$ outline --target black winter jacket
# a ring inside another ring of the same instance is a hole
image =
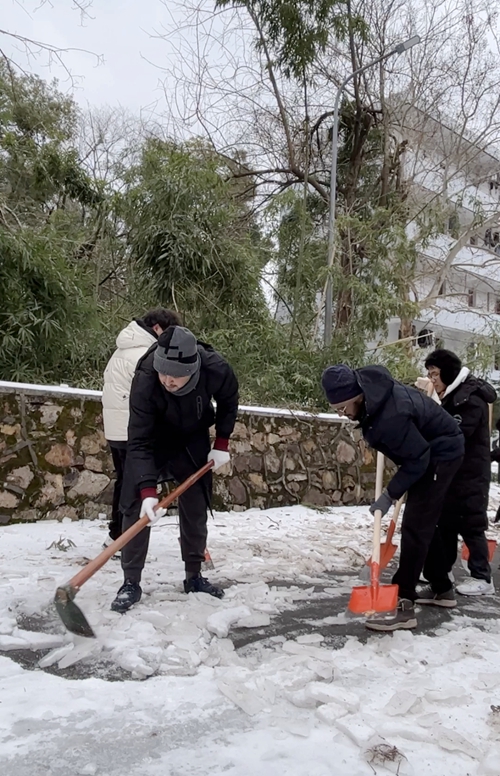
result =
[[[189,393],[180,397],[168,392],[161,384],[153,364],[155,344],[138,363],[132,384],[130,396],[130,416],[128,429],[127,468],[140,488],[155,487],[159,471],[169,459],[173,458],[181,451],[205,437],[208,445],[208,430],[215,423],[216,437],[228,439],[234,428],[238,406],[238,381],[230,365],[211,347],[198,343],[198,349],[201,359],[200,375],[197,387]],[[218,404],[215,412],[212,399]]]
[[[456,459],[462,456],[464,451],[464,439],[457,423],[436,403],[418,390],[396,382],[385,367],[370,366],[354,371],[365,398],[365,415],[360,422],[362,433],[369,445],[393,461],[399,468],[387,487],[389,495],[395,500],[399,498],[424,475],[430,463]]]
[[[468,516],[473,515],[484,516],[487,509],[491,470],[489,416],[488,405],[496,400],[497,395],[493,387],[481,379],[470,375],[442,400],[443,408],[452,415],[459,424],[465,438],[465,450],[464,461],[455,478],[446,499],[446,506],[453,507],[457,515]]]

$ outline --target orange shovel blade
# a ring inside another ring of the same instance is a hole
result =
[[[498,543],[494,540],[487,540],[488,548],[489,562],[491,563],[493,559],[496,549]],[[465,543],[463,543],[461,556],[462,560],[468,560],[470,555],[469,550]]]
[[[380,566],[381,570],[386,568],[389,564],[393,558],[398,548],[395,544],[387,542],[381,545],[380,558]]]
[[[348,606],[349,610],[354,613],[368,615],[380,612],[389,612],[397,608],[398,600],[398,585],[391,584],[377,587],[369,586],[361,586],[353,588]]]

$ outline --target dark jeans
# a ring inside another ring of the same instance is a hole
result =
[[[442,511],[448,489],[462,462],[462,457],[451,461],[446,461],[430,464],[424,476],[409,489],[402,524],[401,550],[399,567],[393,578],[393,583],[398,584],[400,597],[414,601],[416,597],[416,587],[427,558],[431,563],[425,575],[436,592],[445,592],[452,587],[448,574],[446,554],[440,534],[436,530]]]
[[[204,559],[207,540],[207,508],[211,500],[212,490],[212,472],[208,472],[203,478],[194,483],[178,500],[179,512],[181,554],[187,572],[199,572]],[[161,469],[166,467],[177,483],[181,483],[205,463],[210,449],[208,435],[189,444],[190,455],[185,450],[180,452],[174,457],[164,462]],[[140,582],[149,546],[150,528],[145,528],[122,549],[121,559],[125,579]],[[135,486],[132,468],[127,461],[121,506],[123,517],[123,531],[138,521],[142,501],[139,488]]]
[[[111,520],[109,524],[109,535],[115,541],[122,533],[122,515],[120,509],[120,502],[123,480],[126,458],[126,449],[127,443],[124,441],[108,441],[111,451],[116,477],[113,494],[112,509],[112,513]]]
[[[462,537],[469,550],[468,566],[472,577],[485,580],[491,583],[491,570],[489,562],[488,545],[484,529],[480,528],[481,524],[487,523],[486,515],[463,515],[454,507],[445,504],[438,528],[446,555],[448,572],[452,570],[457,558],[458,542],[458,535]],[[425,573],[427,562],[424,568],[424,576],[429,579]]]

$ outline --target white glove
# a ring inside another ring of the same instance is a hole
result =
[[[229,452],[216,449],[212,449],[208,455],[207,462],[213,461],[214,465],[213,469],[216,471],[223,466],[230,462],[230,456]]]
[[[152,497],[148,497],[143,500],[141,505],[140,518],[146,515],[149,519],[151,524],[155,524],[160,518],[166,515],[167,510],[162,508],[158,509],[155,512],[154,508],[159,502],[158,498]]]

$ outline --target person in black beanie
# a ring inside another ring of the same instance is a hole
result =
[[[229,364],[209,346],[198,342],[189,330],[181,326],[170,326],[137,365],[130,395],[130,413],[126,465],[121,505],[124,531],[146,514],[153,525],[166,511],[155,510],[158,500],[156,486],[160,473],[167,468],[177,482],[182,482],[209,461],[213,459],[215,471],[231,461],[228,450],[229,438],[234,428],[238,406],[238,381]],[[179,516],[181,551],[185,569],[184,589],[186,593],[199,592],[222,598],[224,591],[201,576],[201,565],[204,559],[207,536],[207,508],[210,504],[213,472],[209,472],[179,497]],[[111,606],[114,611],[124,612],[140,600],[142,593],[140,581],[148,549],[150,530],[148,526],[122,549],[124,582]],[[210,450],[209,428],[215,423],[216,436],[214,444]],[[216,412],[213,408],[212,398],[216,401]]]
[[[456,605],[448,575],[445,556],[436,528],[449,486],[461,464],[464,451],[464,439],[457,422],[435,402],[414,388],[406,386],[394,380],[387,369],[381,366],[369,366],[354,371],[344,364],[326,368],[322,377],[322,385],[328,401],[336,412],[357,422],[367,443],[393,461],[399,468],[381,495],[369,508],[372,513],[379,509],[385,515],[392,504],[408,492],[402,525],[400,563],[392,582],[399,585],[398,609],[394,615],[383,616],[367,620],[366,625],[369,629],[380,631],[415,628],[417,624],[414,605],[418,599],[416,588],[431,544],[437,543],[436,558],[442,557],[441,567],[436,563],[433,587],[441,594],[451,594],[448,606]]]
[[[461,535],[469,550],[468,565],[472,577],[455,588],[459,594],[472,596],[494,593],[488,554],[488,547],[485,531],[488,526],[487,512],[491,471],[489,413],[488,404],[492,404],[497,398],[496,392],[487,382],[472,375],[454,352],[439,348],[426,357],[425,366],[442,406],[459,424],[465,439],[465,452],[463,462],[454,479],[446,497],[438,527],[447,558],[448,571],[451,571],[457,557],[458,536]],[[441,605],[441,596],[430,587],[420,593],[421,603]],[[424,578],[431,580],[436,562],[434,547],[429,552],[424,568]]]

